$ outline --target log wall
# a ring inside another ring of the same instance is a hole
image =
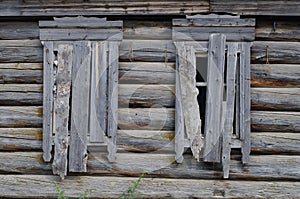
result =
[[[175,49],[171,39],[171,21],[157,21],[125,20],[124,25],[124,40],[120,45],[119,84],[119,119],[117,163],[113,164],[107,162],[105,152],[96,152],[91,145],[87,176],[71,176],[61,184],[69,196],[76,196],[79,190],[101,186],[103,191],[99,193],[99,188],[92,195],[96,197],[117,197],[127,188],[119,182],[125,182],[129,186],[131,181],[137,178],[126,178],[139,176],[143,172],[147,172],[146,177],[142,184],[140,197],[172,197],[176,198],[193,197],[247,197],[251,196],[272,197],[288,196],[296,198],[300,194],[298,190],[300,174],[300,72],[300,44],[297,34],[300,30],[297,22],[282,17],[276,21],[278,29],[273,32],[273,22],[268,18],[257,17],[256,40],[252,46],[251,69],[251,117],[252,123],[250,164],[241,165],[238,152],[233,152],[229,181],[213,181],[222,179],[222,165],[197,162],[192,159],[190,152],[186,150],[184,163],[176,165],[174,157],[174,117],[175,93],[174,89],[175,77]],[[0,37],[0,171],[0,197],[20,197],[28,198],[45,196],[56,197],[51,181],[59,179],[51,175],[51,164],[44,163],[42,159],[42,76],[43,72],[42,59],[42,47],[38,38],[38,30],[37,21],[13,21],[9,22],[1,22]],[[193,183],[200,187],[207,186],[206,192],[196,192],[197,188],[187,188],[185,183]],[[170,185],[179,186],[178,191],[173,192]],[[18,185],[18,189],[11,189],[15,181]],[[29,187],[33,188],[32,192],[25,191]],[[160,178],[153,181],[149,177]],[[188,178],[193,178],[198,180],[184,180]],[[155,189],[154,184],[161,184]],[[241,182],[248,188],[242,187]],[[268,46],[268,55],[265,53]],[[173,180],[179,178],[183,180]],[[169,190],[164,192],[164,188]]]

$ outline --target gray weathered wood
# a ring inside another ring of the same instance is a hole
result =
[[[76,41],[73,45],[73,51],[72,58],[73,56],[72,75],[72,98],[71,121],[70,136],[69,159],[69,164],[68,164],[70,172],[86,172],[87,154],[87,139],[89,124],[89,113],[90,79],[91,57],[91,43],[83,41]]]
[[[43,68],[43,63],[0,63],[0,68],[3,69],[8,69],[25,70],[42,70]]]
[[[225,48],[225,44],[226,36],[222,34],[212,34],[209,41],[208,64],[207,83],[206,104],[205,119],[206,117],[205,126],[205,141],[204,152],[203,156],[205,161],[210,162],[220,162],[220,158],[221,148],[220,143],[221,129],[221,117],[223,96],[224,76]]]
[[[222,145],[222,161],[223,169],[224,175],[223,173],[224,178],[228,178],[229,176],[230,163],[231,143],[231,138],[233,134],[233,121],[234,117],[235,99],[235,84],[236,76],[237,58],[237,54],[238,44],[236,43],[227,43],[228,47],[227,56],[227,63],[226,84],[226,105],[225,122],[222,131],[223,136]]]
[[[251,91],[251,108],[254,110],[262,110],[293,111],[300,111],[300,88],[252,88]]]
[[[58,62],[57,77],[56,81],[57,87],[56,102],[53,107],[55,114],[53,119],[54,121],[54,131],[55,135],[54,140],[55,148],[54,153],[54,157],[52,165],[53,173],[59,175],[63,180],[67,173],[67,162],[69,139],[68,137],[69,111],[70,108],[69,101],[71,89],[71,80],[72,70],[73,52],[72,54],[73,47],[70,45],[59,45],[58,50]]]
[[[51,156],[52,147],[52,140],[51,142],[53,131],[52,115],[53,111],[53,104],[54,76],[54,71],[53,69],[54,59],[53,42],[44,42],[44,59],[43,66],[44,64],[43,73],[43,126],[43,150],[44,154],[43,157],[46,162],[50,162],[52,155]]]
[[[119,42],[114,42],[110,41],[108,44],[108,107],[107,128],[107,134],[109,138],[107,149],[108,151],[108,159],[111,163],[112,162],[116,161],[117,143],[117,139],[118,117],[118,74],[119,46]]]
[[[23,84],[38,83],[42,83],[43,81],[43,71],[39,69],[38,70],[26,69],[22,70],[24,69],[18,70],[20,69],[1,69],[0,79],[0,83],[5,84],[15,84],[19,83]]]
[[[119,83],[132,84],[175,84],[175,63],[155,62],[120,62],[119,65]]]
[[[23,62],[43,62],[43,52],[42,47],[26,47],[22,46],[24,47],[0,47],[0,62],[10,63]]]
[[[107,42],[93,42],[93,48],[91,76],[91,88],[90,111],[90,142],[104,142],[104,137],[106,134],[107,130],[107,86],[108,88],[107,79],[108,62],[107,57]]]
[[[248,1],[228,0],[227,1],[221,0],[211,0],[210,3],[210,12],[214,12],[214,13],[218,12],[229,13],[240,15],[257,15],[288,16],[299,16],[300,10],[300,6],[299,1],[295,0],[284,1],[282,0],[277,1],[267,0],[260,1],[252,0]]]
[[[182,19],[173,19],[173,26],[186,27],[233,27],[237,27],[235,26],[242,27],[255,26],[255,19],[252,18],[250,19],[230,18],[224,17],[221,14],[218,18],[217,15],[212,17],[213,18],[206,18],[210,15],[203,15],[203,18]]]
[[[3,21],[5,22],[0,22],[0,28],[1,26],[0,33],[0,38],[3,39],[10,39],[8,40],[15,39],[13,40],[19,39],[17,40],[26,39],[38,39],[39,35],[39,31],[37,22],[27,21]],[[1,13],[3,12],[1,11],[0,11]]]
[[[0,4],[0,16],[47,16],[51,17],[56,16],[79,16],[77,15],[85,16],[89,15],[93,16],[98,15],[126,15],[149,14],[147,15],[176,14],[208,13],[209,9],[209,4],[208,0],[201,0],[196,2],[192,1],[188,1],[183,4],[181,1],[154,1],[150,2],[142,0],[137,0],[126,2],[118,1],[98,2],[94,1],[90,2],[76,1],[66,3],[61,1],[51,1],[43,2],[31,1],[21,2],[17,0],[6,0]]]
[[[41,91],[37,92],[25,91],[17,91],[11,90],[9,91],[3,91],[5,92],[0,91],[0,103],[1,105],[10,106],[19,106],[24,105],[31,106],[42,105],[43,103],[43,95]],[[0,86],[4,86],[2,85],[0,84]]]
[[[240,121],[242,118],[243,120],[242,126],[240,126],[240,138],[242,141],[242,161],[244,164],[249,162],[250,160],[251,140],[250,141],[251,124],[251,120],[250,109],[251,105],[250,84],[250,51],[251,43],[242,42],[242,50],[240,56],[240,68],[241,74],[243,71],[243,75],[240,74],[241,79],[243,76],[244,80],[243,85],[240,81],[240,87],[244,86],[243,94],[241,89],[240,97],[244,97],[243,101],[244,105],[243,104],[243,109],[240,110],[241,114],[242,112],[244,113],[242,117],[240,117]],[[241,128],[243,128],[242,132]]]
[[[40,41],[41,40],[36,39],[28,40],[29,39],[26,39],[22,40],[0,40],[0,46],[3,47],[22,47],[26,46],[31,47],[41,47],[42,45]]]
[[[300,87],[300,65],[294,64],[252,64],[251,67],[251,86],[254,87]]]

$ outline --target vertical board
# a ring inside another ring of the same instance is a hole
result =
[[[108,41],[108,46],[108,126],[107,133],[109,138],[108,143],[107,149],[108,151],[108,160],[111,162],[115,162],[116,158],[117,146],[117,135],[118,113],[118,72],[119,46],[119,42]]]
[[[244,119],[243,126],[243,134],[241,135],[242,145],[242,160],[243,164],[248,163],[250,160],[250,154],[251,148],[250,135],[251,129],[250,124],[251,120],[250,109],[251,105],[250,86],[250,49],[251,43],[249,42],[243,42],[242,45],[242,51],[243,55],[241,57],[241,68],[243,68],[244,76],[244,107],[243,105],[244,110],[244,114],[243,119]]]
[[[53,42],[44,42],[44,48],[43,72],[43,158],[45,162],[50,162],[50,161],[52,157],[51,153],[52,147],[52,142],[53,122],[52,118],[53,104],[53,89],[54,87],[53,74],[54,76],[53,69],[54,54],[53,49]]]
[[[89,118],[89,113],[90,79],[91,57],[91,43],[86,41],[81,41],[73,43],[73,56],[72,79],[72,100],[71,119],[70,140],[69,163],[69,172],[86,172],[87,170],[86,166],[87,162],[87,141]]]
[[[211,162],[220,162],[221,148],[220,144],[221,128],[222,104],[223,98],[224,76],[225,48],[225,43],[226,37],[222,34],[211,34],[209,40],[208,61],[207,88],[206,105],[206,109],[205,136],[204,161]]]
[[[226,86],[226,111],[224,116],[225,120],[225,122],[222,131],[223,136],[222,149],[222,156],[223,174],[224,178],[228,178],[229,176],[230,163],[231,143],[231,139],[233,131],[234,108],[235,104],[235,80],[236,74],[237,56],[238,44],[236,43],[227,43],[228,48],[227,55],[227,68],[226,79],[227,77]]]
[[[185,65],[185,59],[180,58],[185,56],[185,48],[181,46],[177,46],[176,65],[176,89],[175,93],[176,95],[176,102],[175,106],[176,110],[175,115],[175,159],[177,163],[182,163],[184,158],[183,159],[184,147],[184,137],[185,133],[184,130],[184,125],[182,105],[181,87],[180,74],[179,76],[180,70],[180,65]]]
[[[92,42],[92,54],[91,77],[91,88],[90,111],[90,130],[89,128],[90,136],[90,142],[97,142],[103,143],[105,134],[106,136],[107,118],[107,60],[107,40],[102,42]]]
[[[57,81],[56,79],[57,87],[57,91],[55,111],[55,136],[54,140],[55,148],[54,158],[52,166],[54,174],[58,174],[63,180],[67,173],[67,165],[68,147],[69,141],[68,134],[69,112],[69,102],[71,86],[71,81],[72,59],[72,46],[68,45],[58,45],[58,62]]]

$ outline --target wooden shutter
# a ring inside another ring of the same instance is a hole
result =
[[[68,171],[73,172],[87,172],[88,147],[103,146],[107,146],[109,161],[115,161],[117,128],[118,88],[118,57],[119,53],[118,49],[120,41],[122,37],[122,22],[108,22],[104,19],[79,17],[75,18],[57,18],[53,21],[40,21],[40,37],[44,46],[44,95],[43,142],[44,160],[48,162],[52,160],[52,145],[54,145],[53,168],[53,173],[60,175],[63,179]]]
[[[229,178],[230,156],[231,148],[241,148],[242,158],[242,163],[248,163],[251,146],[250,141],[250,47],[255,35],[255,19],[241,19],[237,16],[219,15],[211,14],[213,15],[201,15],[189,16],[185,19],[174,19],[172,37],[176,46],[177,51],[176,86],[176,115],[175,146],[176,158],[177,162],[182,162],[184,147],[191,147],[193,144],[186,141],[190,130],[186,125],[191,126],[198,124],[198,120],[193,117],[186,117],[184,113],[190,111],[187,107],[191,106],[198,110],[194,100],[196,96],[192,94],[190,99],[183,100],[185,95],[182,91],[186,84],[193,85],[190,91],[195,87],[195,83],[192,79],[195,75],[195,67],[190,67],[189,57],[195,60],[196,54],[206,52],[208,55],[208,73],[207,82],[196,82],[196,86],[207,86],[205,118],[204,141],[198,139],[198,144],[204,146],[199,153],[203,155],[203,160],[207,162],[221,162],[223,167],[224,174],[224,178]],[[191,78],[182,78],[181,71],[185,71],[187,77],[189,74]],[[193,49],[193,54],[190,54],[188,49]]]

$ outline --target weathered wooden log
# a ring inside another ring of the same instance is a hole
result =
[[[287,182],[279,181],[275,182],[263,181],[227,181],[182,179],[150,178],[143,178],[137,189],[139,194],[135,194],[135,198],[217,198],[221,197],[232,198],[246,198],[250,197],[265,198],[278,198],[283,197],[298,198],[300,182]],[[67,197],[76,198],[87,190],[93,190],[87,193],[87,198],[119,198],[138,178],[120,177],[90,176],[70,176],[63,181],[58,182],[60,187]],[[56,176],[42,175],[0,175],[0,182],[2,185],[0,189],[1,196],[8,198],[39,198],[42,196],[48,198],[57,198],[58,193],[55,189],[54,182],[59,180]],[[17,182],[18,189],[15,188]]]
[[[251,112],[252,122],[252,131],[262,131],[269,132],[267,131],[278,132],[300,132],[300,112],[278,112],[272,111],[274,112],[268,111],[253,111]]]
[[[92,152],[89,154],[88,165],[88,175],[100,175],[112,174],[120,176],[136,176],[143,172],[145,172],[148,176],[157,177],[203,179],[222,179],[223,175],[221,169],[221,165],[205,163],[202,160],[199,162],[192,158],[192,154],[185,154],[183,163],[178,165],[175,161],[174,154],[139,153],[117,153],[117,158],[116,163],[108,163],[105,152]],[[292,156],[282,155],[251,155],[251,161],[246,165],[242,165],[240,161],[236,160],[231,160],[231,165],[230,178],[238,180],[298,180],[300,176],[300,157],[296,155]],[[0,173],[7,173],[32,174],[51,174],[51,163],[45,163],[42,158],[42,152],[0,152]]]
[[[163,108],[165,107],[159,108],[161,107],[157,108],[153,107],[155,108],[120,108],[119,111],[119,116],[118,125],[121,130],[173,130],[175,126],[175,122],[174,120],[175,114],[175,110],[172,108]]]
[[[118,1],[98,2],[95,1],[91,2],[75,1],[66,3],[62,1],[58,1],[36,2],[38,1],[21,2],[17,0],[7,1],[7,0],[1,3],[0,10],[0,16],[61,16],[96,15],[110,15],[143,14],[180,14],[203,13],[207,13],[209,10],[209,2],[206,0],[196,1],[198,2],[191,1],[187,1],[184,3],[176,0],[158,1],[147,2],[149,1],[136,0],[127,2]]]
[[[123,38],[126,39],[136,39],[136,38],[148,40],[168,40],[172,39],[172,26],[171,21],[129,21],[125,20],[123,26]]]
[[[295,0],[285,1],[280,0],[278,1],[268,1],[270,0],[258,1],[252,0],[248,1],[228,0],[227,1],[221,0],[211,0],[210,3],[210,11],[213,12],[231,13],[241,15],[278,15],[283,16],[281,15],[292,16],[299,16],[300,11],[299,6],[300,8],[300,4],[299,1]]]
[[[39,39],[27,40],[29,39],[25,39],[23,40],[0,40],[0,47],[25,47],[23,46],[32,47],[41,47],[41,45],[42,45],[40,40]]]
[[[38,23],[36,22],[32,22],[10,21],[8,22],[0,22],[0,28],[1,26],[0,33],[0,39],[14,39],[12,40],[21,39],[38,39],[39,37],[39,32]],[[0,6],[1,7],[0,10],[2,9],[2,6]],[[1,11],[0,11],[1,13],[3,12]]]
[[[283,110],[294,111],[299,111],[300,109],[300,88],[252,88],[251,91],[251,108],[254,110],[278,110],[285,111]]]
[[[43,52],[41,47],[0,47],[0,62],[4,62],[8,63],[13,62],[13,63],[18,62],[42,62],[43,60]]]
[[[174,86],[166,85],[148,85],[124,84],[120,84],[119,87],[119,107],[134,108],[139,108],[146,107],[144,108],[157,107],[169,107],[174,108],[175,102],[175,90]]]
[[[251,135],[251,152],[257,154],[299,154],[300,152],[300,134],[298,133],[284,133],[280,132],[276,133],[272,132],[252,132]]]
[[[251,86],[254,87],[300,87],[300,65],[284,64],[252,64],[251,67]]]
[[[42,105],[43,96],[42,91],[42,85],[38,84],[3,84],[1,85],[0,86],[0,104],[5,105]]]
[[[300,43],[298,42],[283,42],[263,41],[255,41],[252,46],[251,59],[252,63],[268,63],[272,64],[285,63],[298,64],[300,61]]]
[[[41,127],[42,125],[42,107],[38,106],[0,106],[0,127],[10,127],[8,128],[17,127]]]
[[[42,70],[43,68],[43,63],[0,63],[0,69],[10,69],[27,70]]]
[[[12,69],[0,69],[1,70],[0,79],[0,83],[4,83],[5,84],[10,83],[14,84],[21,83],[29,84],[32,83],[43,83],[43,71],[41,70],[34,70],[28,69],[30,70],[24,69],[26,70]]]
[[[276,19],[271,20],[259,19],[259,17],[256,21],[256,30],[255,28],[256,34],[255,33],[256,39],[263,40],[269,40],[288,41],[299,41],[300,39],[300,24],[299,20],[289,18],[288,20]]]
[[[175,63],[155,62],[120,62],[119,65],[119,83],[132,84],[175,84]]]

